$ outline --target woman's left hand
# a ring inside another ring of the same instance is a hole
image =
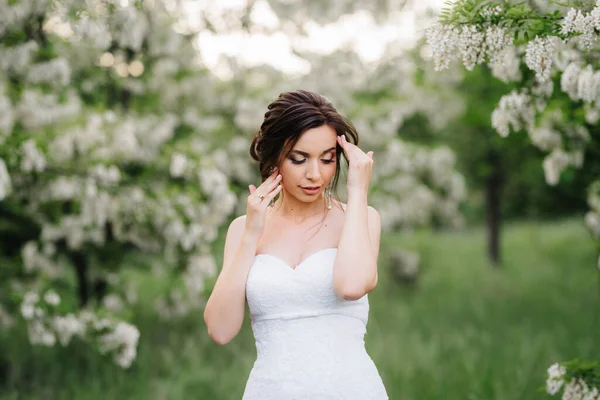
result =
[[[373,152],[364,153],[359,147],[347,141],[344,135],[337,137],[337,142],[342,148],[346,157],[349,162],[349,170],[347,184],[348,196],[355,195],[352,193],[367,195],[372,175],[373,157]]]

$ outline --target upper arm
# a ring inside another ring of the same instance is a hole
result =
[[[377,262],[379,252],[380,245],[381,225],[381,219],[380,215],[377,210],[370,206],[368,206],[368,214],[367,212],[368,223],[369,237],[374,256]]]
[[[238,217],[231,222],[227,232],[224,248],[223,266],[228,265],[235,255],[236,252],[241,243],[242,238],[245,227],[246,216],[244,215],[239,217]]]

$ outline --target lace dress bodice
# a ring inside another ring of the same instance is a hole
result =
[[[339,299],[333,289],[333,266],[337,248],[327,248],[314,253],[293,268],[275,256],[264,254],[257,255],[249,273],[246,285],[246,293],[257,350],[257,357],[246,385],[243,400],[388,400],[384,386],[375,366],[365,349],[364,342],[369,310],[368,295],[354,301]]]

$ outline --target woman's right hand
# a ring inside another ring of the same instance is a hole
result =
[[[276,167],[274,171],[257,189],[254,185],[249,185],[250,194],[247,200],[246,227],[246,231],[251,234],[261,235],[265,223],[267,207],[277,194],[281,191],[282,187],[280,184],[282,178]],[[264,196],[262,198],[258,196]]]

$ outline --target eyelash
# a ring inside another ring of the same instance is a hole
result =
[[[291,160],[293,164],[301,164],[305,162],[306,160],[307,159],[300,160],[296,160],[292,158],[289,160]],[[324,159],[320,160],[326,164],[330,164],[336,161],[334,160],[336,159],[326,160],[322,160]]]

